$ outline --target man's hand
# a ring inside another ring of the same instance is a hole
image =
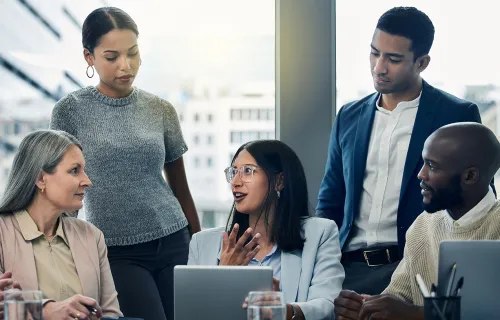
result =
[[[393,296],[387,295],[374,296],[366,297],[360,312],[359,317],[360,320],[424,320],[424,312],[423,308],[410,304]]]
[[[338,320],[358,320],[360,310],[361,310],[364,300],[363,296],[353,291],[347,290],[342,290],[339,295],[334,301],[334,310]]]

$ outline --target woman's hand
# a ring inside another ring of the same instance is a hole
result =
[[[94,299],[80,295],[76,295],[68,299],[58,302],[48,302],[43,308],[43,319],[50,320],[91,320],[95,319],[92,312],[87,308],[90,307],[95,308],[96,312],[95,317],[100,318],[102,317],[102,311],[99,305]]]
[[[245,243],[252,234],[252,229],[249,227],[237,242],[236,240],[239,228],[239,224],[235,224],[229,237],[225,231],[223,234],[223,240],[222,249],[220,257],[220,265],[223,266],[238,266],[236,265],[244,266],[248,265],[250,261],[254,258],[261,248],[256,244],[261,235],[258,232],[249,243],[245,245]]]
[[[11,286],[16,289],[22,290],[22,289],[19,283],[11,278],[12,277],[12,273],[11,272],[7,272],[0,276],[0,319],[3,319],[4,315],[4,291],[8,289]]]

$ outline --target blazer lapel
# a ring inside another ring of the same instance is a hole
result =
[[[423,80],[422,88],[422,92],[414,125],[411,137],[403,173],[400,195],[400,199],[402,199],[410,180],[416,174],[415,170],[418,163],[421,158],[421,154],[425,140],[433,132],[433,124],[435,116],[435,110],[439,102],[439,97],[435,96],[434,91],[435,89],[424,81]]]
[[[7,248],[7,250],[12,250],[12,256],[16,259],[8,259],[4,261],[5,265],[5,271],[12,271],[13,275],[13,278],[19,282],[24,290],[38,290],[39,288],[32,242],[24,240],[17,220],[13,214],[11,217],[11,221],[14,228],[20,235],[15,237],[14,241],[17,242],[12,248]],[[16,249],[19,256],[17,258],[16,256]]]
[[[99,284],[88,280],[91,279],[99,279],[99,266],[95,264],[99,262],[92,261],[88,248],[95,246],[95,243],[86,243],[83,239],[89,239],[94,240],[93,235],[83,236],[83,238],[68,220],[63,222],[65,234],[69,244],[73,258],[80,281],[82,290],[84,296],[95,296],[99,293],[94,291],[99,288]]]
[[[299,249],[294,251],[290,253],[281,252],[281,289],[284,294],[286,303],[296,302],[300,277],[302,268],[302,253]]]
[[[362,186],[365,172],[370,138],[376,109],[376,103],[380,94],[374,94],[371,98],[364,103],[361,109],[357,125],[354,147],[354,155],[352,158],[352,163],[353,173],[351,182],[353,195],[352,193],[354,217],[358,212]]]
[[[21,287],[25,290],[39,290],[36,266],[34,255],[33,248],[31,241],[26,241],[21,237],[18,242],[20,250],[19,251],[22,257],[21,259],[16,259],[11,269],[6,267],[6,271],[13,271],[14,279],[20,281]],[[18,270],[22,277],[23,278],[17,278]]]

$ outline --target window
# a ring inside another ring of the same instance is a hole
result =
[[[82,28],[82,25],[78,21],[74,15],[65,7],[62,8],[63,12],[73,24],[77,29],[79,32]]]
[[[258,140],[259,138],[259,132],[255,131],[253,131],[249,133],[249,141]]]
[[[244,120],[250,120],[250,110],[248,109],[244,109],[243,108],[242,113],[241,119]]]
[[[497,56],[499,46],[485,30],[494,30],[500,28],[500,22],[494,2],[470,2],[459,4],[452,0],[403,0],[381,0],[374,2],[363,2],[363,10],[359,11],[359,3],[352,1],[336,1],[336,23],[337,113],[341,106],[351,101],[360,99],[374,91],[370,73],[368,56],[374,29],[379,18],[385,11],[397,6],[414,6],[428,15],[435,27],[435,38],[430,53],[431,61],[427,69],[422,73],[422,77],[432,85],[456,96],[473,102],[478,105],[483,123],[496,133],[497,138],[500,134],[500,79],[496,70],[500,70],[500,61]],[[473,67],[463,63],[463,57],[469,53],[475,55]],[[474,15],[470,12],[481,10],[481,14]],[[449,14],[449,8],[453,8],[453,15]],[[497,185],[500,178],[497,173],[496,179]]]
[[[261,120],[268,120],[268,114],[266,109],[259,109],[259,117],[258,115],[260,121]]]
[[[15,123],[14,121],[14,135],[19,135],[21,132],[21,127],[20,123],[16,121]]]
[[[235,131],[231,132],[231,140],[230,138],[231,143],[235,144],[236,143],[240,143],[241,141],[241,132],[233,132]]]
[[[134,86],[148,91],[170,102],[176,108],[184,138],[191,149],[184,155],[186,175],[193,199],[201,216],[206,212],[210,219],[202,220],[202,227],[224,225],[232,202],[222,170],[228,159],[247,138],[258,136],[258,131],[274,131],[274,123],[259,124],[259,112],[250,111],[270,108],[274,114],[274,105],[269,105],[269,92],[275,92],[275,1],[263,0],[245,1],[223,0],[201,1],[197,0],[167,1],[144,0],[140,1],[123,1],[118,5],[135,20],[141,33],[139,45],[143,62]],[[72,40],[81,38],[80,27],[91,8],[103,7],[103,0],[87,0],[83,6],[73,1],[52,1],[14,0],[15,5],[2,6],[3,17],[15,17],[2,22],[9,32],[0,48],[0,140],[10,143],[0,143],[0,197],[3,192],[6,169],[10,169],[12,160],[21,138],[31,130],[47,128],[53,106],[57,99],[82,86],[95,85],[97,78],[87,79],[79,45]],[[42,58],[45,54],[55,59],[64,58],[64,68],[47,70]],[[169,20],[164,18],[165,12],[176,12]],[[20,107],[21,101],[30,101],[30,105]],[[208,193],[206,181],[212,181]],[[157,21],[162,21],[162,27],[158,28]],[[213,127],[217,123],[217,132]]]
[[[259,120],[259,110],[257,109],[251,109],[250,112],[251,116],[250,114],[250,119],[253,120]]]
[[[38,10],[37,10],[30,4],[25,0],[19,0],[20,3],[29,11],[33,14],[33,16],[43,24],[57,39],[61,39],[61,35],[59,31],[46,19],[40,14]]]
[[[236,120],[240,120],[241,118],[241,110],[239,109],[232,109],[231,111],[231,115],[230,119],[233,121]]]
[[[275,114],[274,109],[269,109],[267,110],[268,116],[268,120],[274,121],[275,117]]]

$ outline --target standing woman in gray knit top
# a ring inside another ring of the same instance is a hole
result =
[[[87,172],[93,181],[94,187],[88,190],[84,205],[87,220],[103,231],[108,249],[108,255],[120,305],[125,316],[154,320],[173,319],[173,269],[175,265],[187,263],[190,235],[200,230],[197,214],[187,183],[182,156],[187,150],[175,109],[165,100],[132,86],[141,62],[137,40],[139,32],[135,23],[128,14],[117,8],[107,7],[96,9],[86,18],[82,29],[84,56],[88,64],[87,76],[92,78],[95,72],[100,78],[96,87],[90,86],[69,94],[57,103],[52,113],[51,128],[65,131],[77,137],[82,143],[87,163]],[[167,179],[162,178],[163,170]]]

